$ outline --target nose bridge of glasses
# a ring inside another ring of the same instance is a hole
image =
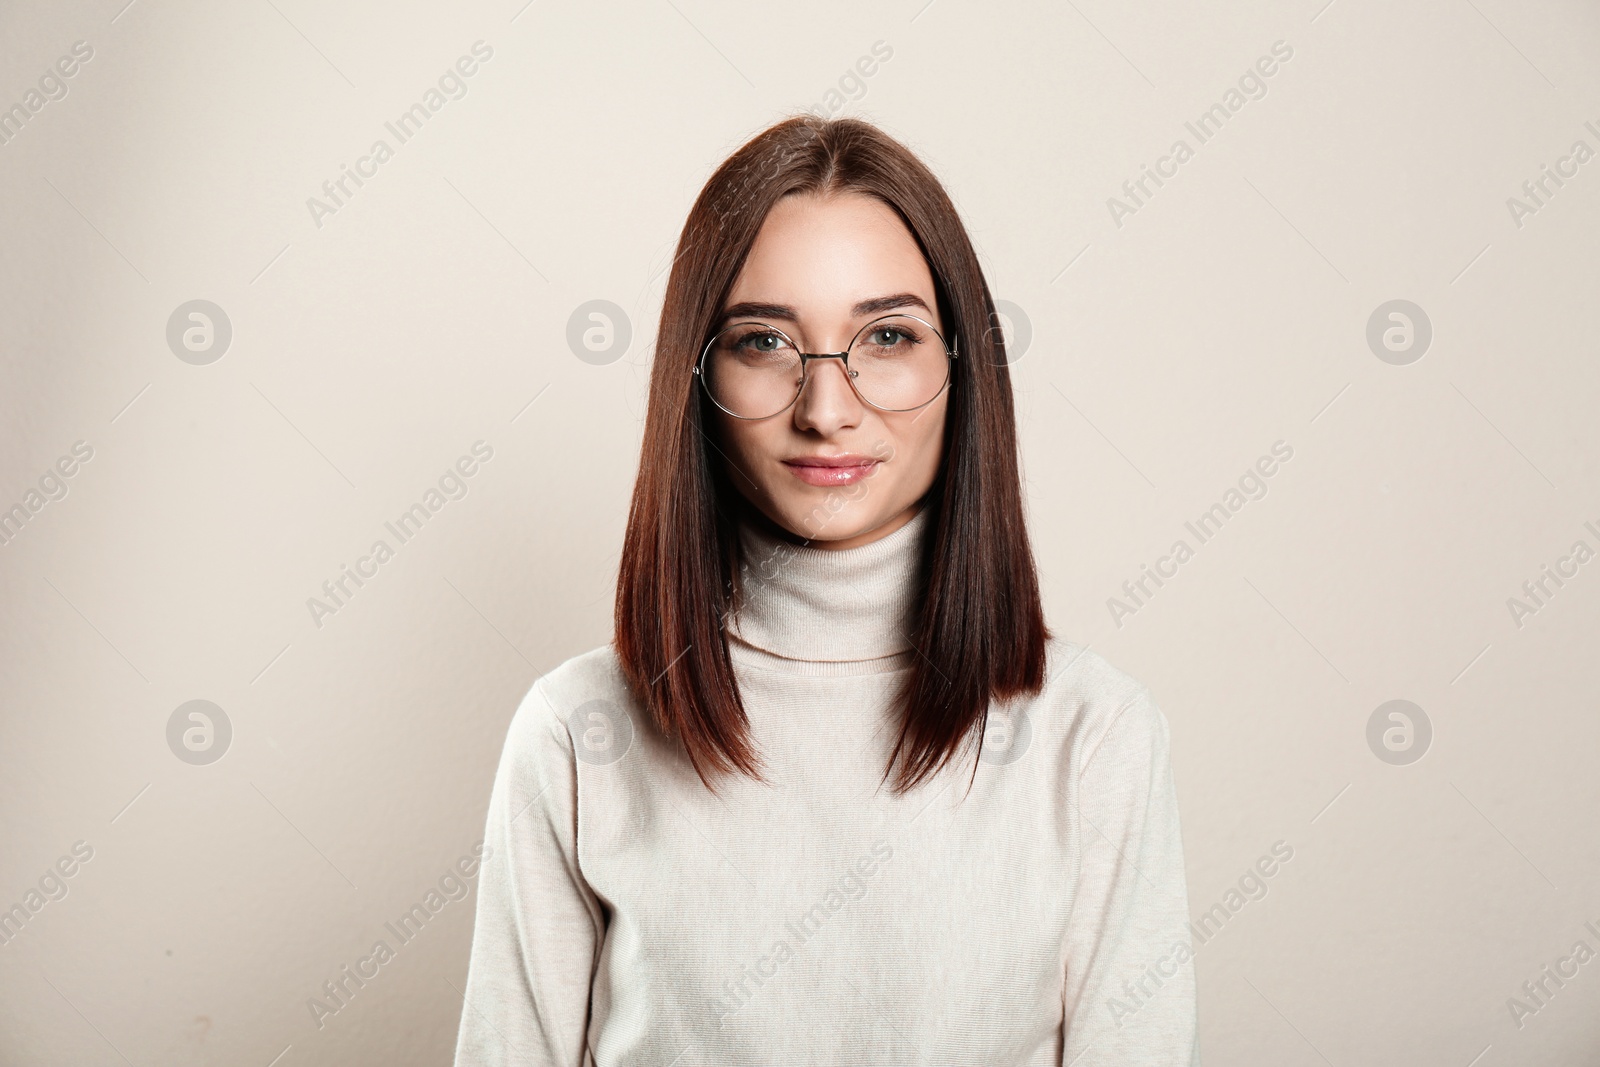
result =
[[[855,388],[850,380],[852,375],[848,362],[848,351],[816,353],[800,353],[802,365],[802,374],[797,393],[807,391],[805,387],[817,378],[819,370],[816,364],[820,361],[825,366],[837,361],[836,366],[847,387],[853,392]],[[814,386],[808,391],[815,395],[816,390]]]
[[[841,365],[848,366],[849,350],[842,350],[834,352],[799,353],[801,358],[809,367],[811,361],[833,359],[840,359]]]

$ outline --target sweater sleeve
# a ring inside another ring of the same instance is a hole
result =
[[[514,716],[495,776],[484,841],[493,850],[485,854],[478,885],[475,924],[455,1060],[456,1067],[579,1067],[590,1062],[585,1053],[592,979],[604,921],[599,902],[578,868],[576,842],[577,776],[569,732],[539,684],[535,682]]]
[[[1120,709],[1083,759],[1076,816],[1080,858],[1079,875],[1067,932],[1064,1013],[1063,1064],[1072,1067],[1199,1067],[1195,976],[1189,928],[1187,890],[1176,792],[1170,764],[1168,723],[1147,690],[1142,690]]]

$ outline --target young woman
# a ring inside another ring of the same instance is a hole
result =
[[[492,796],[456,1064],[677,1067],[712,1065],[1198,1065],[1194,983],[1181,838],[1165,718],[1144,686],[1045,627],[1024,518],[1008,367],[989,292],[967,234],[940,183],[906,148],[863,121],[800,117],[777,124],[743,146],[713,175],[688,216],[668,284],[655,353],[642,453],[618,579],[614,642],[565,662],[533,685],[513,719]]]

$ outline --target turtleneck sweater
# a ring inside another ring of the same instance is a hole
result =
[[[1192,942],[1168,723],[1147,689],[1083,646],[1053,637],[1041,692],[990,707],[988,730],[942,770],[901,795],[882,781],[899,727],[891,704],[919,654],[911,641],[920,557],[932,518],[926,509],[876,542],[842,550],[795,544],[747,522],[740,526],[741,578],[725,631],[735,676],[767,782],[729,775],[708,791],[679,743],[658,732],[624,679],[612,644],[571,658],[533,683],[513,716],[491,793],[456,1066],[698,1067],[769,1064],[1109,1067],[1199,1065]]]

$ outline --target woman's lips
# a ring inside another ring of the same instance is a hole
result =
[[[784,461],[785,466],[801,480],[813,486],[834,486],[851,484],[866,478],[872,474],[881,461],[862,457],[842,457],[838,459],[806,458]]]

